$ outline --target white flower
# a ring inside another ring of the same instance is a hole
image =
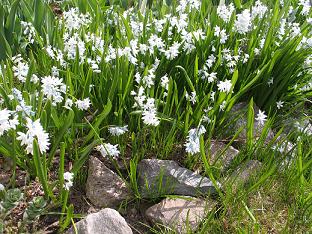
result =
[[[79,9],[77,8],[71,8],[67,11],[65,11],[64,10],[63,15],[65,26],[69,31],[70,31],[74,29],[75,30],[79,29],[80,27],[86,25],[91,22],[89,14],[83,14],[79,13]]]
[[[158,126],[160,122],[157,116],[157,110],[155,104],[155,99],[153,98],[148,98],[146,101],[146,102],[143,107],[142,118],[144,123],[148,125],[157,126]]]
[[[165,55],[167,60],[171,60],[177,57],[179,53],[179,48],[181,44],[177,42],[173,42],[175,43],[170,47],[169,48],[169,49],[164,52]]]
[[[155,76],[154,72],[156,71],[154,69],[150,69],[149,71],[148,69],[148,75],[144,76],[142,80],[143,82],[146,86],[146,87],[151,88],[154,84]]]
[[[270,88],[271,84],[272,86],[274,82],[274,78],[272,76],[267,83]]]
[[[211,68],[213,64],[216,60],[216,58],[213,54],[209,56],[205,64],[208,68]]]
[[[134,98],[135,102],[133,106],[133,108],[138,107],[142,107],[145,100],[146,100],[146,96],[144,94],[144,89],[141,85],[141,87],[139,87],[139,89],[137,93],[135,91],[131,91],[131,95],[135,96]]]
[[[219,17],[227,23],[229,22],[232,14],[235,8],[234,7],[234,6],[232,2],[229,6],[223,5],[219,5],[217,9],[217,13]]]
[[[199,137],[206,132],[206,129],[201,125],[196,129],[190,129],[189,132],[186,143],[185,142],[186,152],[191,154],[192,155],[193,155],[200,152],[200,141]]]
[[[301,34],[300,24],[298,23],[292,23],[290,32],[290,36],[293,37],[300,36]]]
[[[169,83],[169,79],[167,74],[166,74],[162,77],[161,78],[161,86],[166,90],[168,90]]]
[[[186,100],[191,102],[193,104],[197,103],[196,102],[196,92],[194,91],[190,93],[192,94],[190,95],[186,92],[185,96]]]
[[[156,47],[160,50],[161,50],[165,47],[165,43],[163,42],[162,38],[161,38],[156,35],[151,35],[151,36],[148,41],[149,45],[150,54],[151,53],[155,52],[154,51],[154,47]]]
[[[208,83],[211,83],[217,79],[217,73],[215,72],[213,72],[207,75],[209,76],[207,77]]]
[[[5,190],[5,189],[4,185],[0,183],[0,192]]]
[[[54,105],[63,101],[63,99],[62,94],[66,92],[66,85],[62,82],[63,80],[59,78],[51,76],[46,76],[41,79],[42,87],[42,91],[43,93],[47,98],[52,100],[52,102]]]
[[[63,176],[64,178],[64,187],[66,190],[70,190],[70,189],[73,185],[74,174],[70,172],[65,172]]]
[[[18,54],[18,55],[12,58],[14,65],[12,68],[14,75],[20,81],[24,83],[26,80],[28,73],[29,69],[29,65],[25,62],[24,63],[23,59],[22,59],[20,54]]]
[[[82,100],[77,100],[75,103],[78,109],[81,110],[87,110],[90,106],[91,105],[90,100],[89,98],[86,98]]]
[[[26,118],[27,124],[26,123],[27,133],[17,132],[18,135],[17,140],[21,141],[21,146],[26,145],[26,150],[27,154],[33,154],[33,142],[36,137],[38,142],[38,143],[41,154],[42,153],[46,152],[48,149],[50,144],[49,141],[49,137],[48,133],[46,133],[40,123],[40,119],[37,120],[33,122],[30,118]]]
[[[277,103],[276,101],[277,108],[280,109],[283,107],[284,102],[282,101],[278,101]]]
[[[105,143],[102,145],[100,145],[95,148],[96,150],[100,152],[103,157],[110,157],[117,158],[119,156],[120,152],[118,149],[118,144],[114,145],[113,145],[109,143]]]
[[[260,19],[263,18],[263,17],[266,12],[268,8],[264,5],[260,2],[262,1],[257,0],[255,4],[252,8],[252,19],[255,19],[258,15]]]
[[[11,129],[16,129],[16,127],[19,123],[17,118],[19,117],[16,115],[12,117],[12,116],[14,112],[6,109],[2,109],[4,110],[0,110],[0,135],[1,137],[4,133],[5,132],[10,130]]]
[[[309,14],[311,6],[311,1],[309,0],[300,0],[299,3],[300,6],[302,6],[301,14],[305,16]]]
[[[23,29],[23,35],[25,35],[28,43],[33,44],[34,42],[34,38],[36,34],[36,31],[33,25],[32,24],[32,23],[21,21],[21,25]]]
[[[80,57],[80,62],[84,61],[85,58],[86,48],[85,42],[79,38],[78,34],[73,34],[75,35],[67,39],[64,38],[64,51],[65,51],[68,58],[68,59],[73,60],[77,59],[76,58],[77,52],[78,49],[79,59]]]
[[[226,105],[226,101],[223,101],[220,105],[220,111],[224,111],[224,109]]]
[[[218,85],[217,83],[218,89],[219,91],[228,93],[229,92],[230,92],[232,85],[231,80],[227,80],[227,79],[224,81],[220,81]]]
[[[215,36],[220,38],[220,43],[223,44],[225,43],[228,38],[228,35],[227,35],[225,30],[223,29],[221,30],[219,26],[215,26],[215,30],[214,34]]]
[[[67,109],[71,109],[72,105],[73,105],[73,101],[70,99],[66,99],[64,107]]]
[[[264,124],[267,119],[266,120],[267,116],[266,117],[265,112],[262,112],[260,109],[257,115],[257,118],[254,119],[257,120],[259,125],[264,125]]]
[[[237,18],[235,22],[234,28],[238,33],[243,34],[247,33],[250,30],[251,26],[251,19],[250,10],[246,9],[242,12],[242,13],[237,15]]]
[[[114,136],[119,136],[123,134],[128,131],[128,125],[126,125],[122,127],[117,126],[115,127],[109,127],[109,132]]]

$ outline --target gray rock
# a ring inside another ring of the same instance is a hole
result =
[[[143,197],[158,197],[162,195],[171,194],[183,195],[190,196],[195,196],[201,194],[212,194],[216,193],[216,189],[210,179],[196,174],[192,171],[185,168],[179,166],[176,162],[169,160],[147,159],[143,159],[138,165],[137,171],[138,173],[138,182],[141,193]]]
[[[74,224],[76,225],[77,231],[78,234],[132,234],[132,231],[125,220],[116,210],[108,208],[106,208],[96,213],[90,214],[80,221]],[[70,234],[74,234],[75,232],[73,228],[72,228],[66,233]]]
[[[232,132],[231,136],[232,135],[242,127],[242,131],[239,134],[237,139],[238,143],[245,144],[247,140],[247,121],[248,103],[242,102],[234,105],[231,110],[229,114],[230,118],[228,121],[230,122],[230,132]],[[255,104],[254,107],[254,124],[253,133],[254,139],[258,139],[261,135],[264,129],[264,126],[259,123],[260,122],[256,120],[256,117],[259,111],[259,109]],[[270,142],[274,137],[274,132],[270,129],[269,128],[265,141],[266,144]]]
[[[231,146],[230,145],[227,149],[227,145],[221,142],[212,140],[210,146],[210,153],[211,153],[209,162],[211,165],[215,165],[221,168],[222,173],[223,172],[227,170],[233,161],[235,157],[239,154],[239,151],[233,147]],[[207,151],[207,156],[208,154],[208,149]]]
[[[127,199],[131,196],[130,192],[125,183],[118,175],[109,169],[97,158],[92,156],[89,161],[89,168],[87,181],[86,186],[86,194],[89,199],[95,206],[100,207],[113,207],[119,205],[123,200]]]
[[[207,201],[201,199],[189,197],[183,198],[177,198],[173,199],[167,198],[163,200],[159,203],[147,209],[145,213],[148,219],[155,224],[159,223],[177,231],[179,234],[188,233],[188,227],[193,233],[197,229],[199,225],[211,210],[215,207],[217,203],[211,200]]]
[[[236,190],[238,186],[242,184],[246,184],[251,178],[257,175],[257,174],[260,170],[262,166],[262,163],[257,160],[249,160],[248,162],[241,166],[235,171],[225,180],[223,184],[230,183],[234,191]]]

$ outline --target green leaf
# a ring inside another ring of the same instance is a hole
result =
[[[52,198],[52,200],[55,200],[54,196],[52,192],[49,187],[47,179],[47,173],[45,169],[44,168],[44,164],[45,164],[41,159],[40,155],[40,151],[38,143],[36,139],[34,139],[33,144],[33,156],[34,164],[36,169],[37,175],[44,191],[46,199],[48,197]]]
[[[97,116],[97,117],[94,124],[91,126],[94,128],[90,130],[90,131],[86,137],[85,140],[86,144],[88,142],[94,137],[95,133],[93,129],[97,129],[95,130],[97,130],[102,123],[110,112],[112,107],[112,104],[110,100],[109,99],[103,110],[101,114]]]
[[[196,91],[195,90],[194,86],[191,80],[186,71],[182,66],[179,65],[175,67],[179,69],[184,73],[186,80],[188,84],[191,89],[192,92]]]
[[[51,151],[49,153],[48,165],[50,166],[52,162],[53,156],[54,158],[55,153],[58,148],[61,141],[66,132],[72,124],[75,116],[74,110],[70,109],[68,114],[66,118],[67,119],[64,119],[62,127],[60,129],[56,135]]]
[[[254,128],[254,113],[253,102],[253,98],[251,98],[251,99],[248,106],[247,121],[247,146],[249,150],[251,150],[253,145],[253,134]]]

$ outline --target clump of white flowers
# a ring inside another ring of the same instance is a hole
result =
[[[118,144],[114,145],[113,145],[109,143],[104,143],[104,144],[97,146],[95,149],[100,152],[103,157],[111,157],[115,159],[119,157],[120,151],[118,149]]]
[[[74,174],[70,172],[65,172],[63,176],[64,178],[64,183],[65,181],[64,186],[65,190],[69,191],[70,189],[73,185]]]
[[[233,12],[235,9],[234,5],[233,4],[232,2],[231,4],[227,6],[225,5],[219,5],[217,9],[217,13],[219,17],[227,23],[229,22]]]
[[[268,8],[266,7],[268,6],[263,5],[261,1],[257,0],[255,4],[252,8],[252,19],[254,19],[258,16],[259,18],[263,18],[263,17],[265,14]]]
[[[53,105],[55,105],[58,103],[62,102],[63,100],[62,93],[63,95],[66,91],[66,86],[63,82],[63,80],[57,77],[51,76],[46,76],[41,79],[42,87],[42,91],[46,98],[51,99]]]
[[[189,101],[194,105],[196,102],[196,92],[194,91],[192,91],[191,94],[188,94],[188,92],[186,92],[185,97],[187,101]]]
[[[185,142],[186,152],[188,153],[192,155],[193,155],[200,152],[200,136],[206,132],[206,129],[204,128],[205,127],[201,125],[197,128],[196,128],[189,130],[189,132],[186,143]]]
[[[215,26],[215,30],[214,35],[215,36],[220,38],[220,42],[221,44],[225,44],[226,40],[227,42],[228,36],[226,33],[226,30],[224,29],[220,30],[222,29],[218,26]]]
[[[17,140],[21,141],[22,146],[26,145],[26,150],[27,154],[33,154],[33,143],[34,139],[37,139],[40,151],[42,153],[46,152],[48,149],[50,144],[49,141],[49,135],[45,131],[40,123],[40,119],[33,121],[29,118],[27,116],[26,121],[27,121],[26,125],[27,131],[26,133],[18,132],[17,133],[18,135]]]
[[[179,48],[181,44],[177,42],[174,42],[172,46],[169,47],[169,49],[164,51],[164,53],[166,57],[167,60],[171,60],[175,58],[179,55]]]
[[[90,23],[91,22],[89,13],[85,14],[80,13],[78,8],[71,8],[67,11],[64,11],[63,14],[64,22],[65,26],[69,31],[73,30],[77,30],[81,28],[81,26],[84,26]]]
[[[248,33],[251,28],[251,16],[250,11],[249,9],[245,9],[242,13],[237,15],[237,19],[235,21],[234,28],[238,33],[243,34]]]
[[[218,88],[218,89],[220,92],[224,92],[229,93],[231,89],[232,85],[231,80],[227,80],[227,78],[225,81],[221,81],[217,84]]]
[[[143,107],[142,118],[144,123],[148,125],[157,126],[158,126],[160,122],[157,116],[157,111],[155,103],[155,99],[153,98],[148,98],[146,101],[146,102]]]
[[[23,21],[21,21],[21,25],[23,29],[23,35],[25,35],[28,43],[33,44],[35,39],[36,31],[32,23]]]
[[[88,98],[86,98],[82,100],[77,100],[75,103],[78,109],[81,110],[85,110],[89,109],[89,108],[91,104],[90,99]],[[69,103],[68,103],[66,104],[71,104]]]
[[[6,132],[12,129],[16,129],[16,126],[19,124],[18,120],[18,116],[13,114],[15,113],[14,112],[6,109],[2,109],[4,110],[0,110],[0,136],[1,136]]]
[[[128,131],[128,125],[126,125],[121,127],[119,126],[113,127],[109,127],[109,129],[108,129],[110,133],[114,136],[118,136],[122,135]]]
[[[14,64],[12,70],[13,68],[13,73],[16,78],[21,82],[25,83],[26,82],[27,74],[28,76],[29,67],[28,63],[24,62],[24,61],[20,54],[18,54],[12,58],[12,60]]]
[[[300,0],[299,3],[300,6],[302,6],[302,9],[300,13],[301,14],[305,16],[309,15],[310,9],[312,4],[310,0]]]

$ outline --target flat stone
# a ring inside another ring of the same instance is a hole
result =
[[[198,175],[192,171],[188,169],[179,166],[175,161],[169,160],[147,159],[142,159],[138,165],[137,171],[138,175],[138,182],[142,197],[158,197],[162,195],[171,194],[193,196],[204,194],[214,194],[217,192],[212,182],[209,178]]]
[[[109,169],[96,157],[92,156],[89,161],[89,168],[87,181],[86,186],[86,194],[88,198],[92,203],[94,205],[98,207],[114,207],[119,205],[123,201],[130,198],[131,194],[124,181],[115,173]]]
[[[260,170],[262,166],[262,163],[257,160],[249,160],[248,162],[241,166],[228,177],[225,181],[225,183],[231,183],[233,189],[236,190],[239,184],[246,184],[251,178],[257,175],[257,174]]]
[[[216,205],[216,201],[211,201],[213,200],[206,201],[202,199],[189,197],[185,197],[185,199],[181,198],[167,198],[163,200],[159,203],[147,209],[145,213],[147,218],[154,224],[161,224],[166,226],[176,231],[181,234],[188,233],[187,227],[194,232],[198,227],[203,220],[207,215]]]
[[[131,229],[125,220],[115,209],[105,208],[98,212],[87,215],[85,218],[75,224],[78,234],[131,234],[133,233]],[[70,234],[74,234],[75,232],[73,228],[72,228],[66,233]]]
[[[213,140],[210,145],[210,151],[211,155],[210,156],[209,163],[212,165],[216,165],[220,167],[222,172],[226,171],[230,166],[234,159],[239,153],[239,151],[233,147],[232,146],[228,146],[222,142]],[[208,149],[207,151],[207,156],[208,154]]]
[[[243,144],[245,144],[247,140],[247,121],[248,103],[244,102],[242,102],[234,105],[231,110],[229,114],[230,117],[229,122],[233,122],[230,126],[231,131],[234,133],[240,129],[242,126],[242,130],[239,134],[237,139],[238,143]],[[259,139],[264,129],[264,126],[259,123],[260,122],[256,120],[256,117],[259,111],[259,109],[255,104],[254,107],[254,122],[253,135],[254,139]],[[274,132],[270,129],[269,128],[265,141],[266,144],[270,142],[274,137]]]

